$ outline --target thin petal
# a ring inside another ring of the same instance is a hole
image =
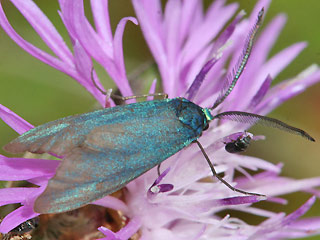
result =
[[[132,218],[129,223],[119,231],[116,233],[115,233],[108,229],[104,227],[101,227],[97,229],[100,231],[108,237],[108,238],[105,239],[111,240],[124,240],[129,239],[132,235],[138,231],[141,225],[141,221],[137,218]],[[106,238],[102,238],[104,239]]]
[[[43,13],[33,1],[27,0],[10,0],[23,15],[32,26],[42,39],[53,52],[63,61],[68,65],[73,66],[73,57],[65,42],[47,17]]]
[[[162,11],[160,1],[151,1],[133,0],[132,3],[134,7],[137,16],[143,33],[149,47],[155,59],[158,64],[164,64],[163,60],[165,56],[164,43],[163,29],[162,22]]]
[[[300,42],[302,43],[297,43],[285,49],[278,53],[265,63],[261,71],[261,75],[267,76],[265,75],[270,74],[273,79],[290,64],[300,53],[307,45],[305,42]]]
[[[39,215],[39,214],[34,212],[31,207],[23,206],[19,208],[8,214],[2,221],[0,225],[0,232],[5,233],[9,232],[11,230],[22,223]]]
[[[182,54],[184,57],[184,62],[189,62],[193,59],[196,58],[200,51],[204,49],[204,48],[221,30],[225,25],[228,20],[233,16],[238,6],[237,4],[231,4],[227,6],[223,6],[223,1],[215,1],[207,12],[205,20],[193,33],[188,39],[183,48]],[[216,23],[213,25],[212,23]]]
[[[28,131],[33,128],[35,127],[29,123],[13,112],[11,110],[0,104],[0,118],[8,125],[14,130],[18,133],[21,134]]]
[[[299,208],[297,210],[285,217],[285,219],[281,221],[281,225],[284,226],[291,224],[293,222],[306,213],[311,207],[315,202],[316,201],[316,197],[314,196],[313,195],[310,199]]]
[[[141,220],[137,217],[135,217],[131,219],[127,225],[118,232],[117,233],[120,239],[129,239],[132,235],[138,231],[141,226]]]
[[[28,179],[27,181],[35,185],[36,185],[40,186],[39,191],[39,193],[42,193],[44,189],[40,190],[40,188],[45,188],[47,186],[49,179],[53,177],[52,175],[48,174],[49,175],[45,175],[40,177]]]
[[[239,165],[249,169],[254,170],[261,169],[271,171],[277,173],[279,173],[281,170],[278,166],[267,161],[263,160],[259,158],[248,156],[233,154],[232,153],[229,157],[230,162],[233,162],[235,165]]]
[[[262,196],[238,196],[240,197],[235,197],[227,198],[216,200],[217,205],[223,206],[230,205],[235,205],[246,204],[258,202],[264,200],[268,199],[267,198]]]
[[[268,75],[265,80],[262,84],[260,88],[256,94],[252,99],[250,105],[251,108],[253,108],[257,106],[262,100],[267,93],[271,85],[272,79],[270,75]]]
[[[92,61],[90,57],[76,39],[73,47],[74,51],[75,65],[76,69],[80,76],[80,78],[77,78],[78,82],[86,88],[101,104],[103,107],[105,95],[102,94],[97,88],[94,84],[92,78],[92,73],[93,69],[92,68],[93,66]],[[105,90],[104,89],[100,82],[98,78],[94,78],[96,84],[103,90]]]
[[[76,39],[74,46],[73,46],[75,58],[75,65],[76,69],[83,78],[84,79],[91,79],[91,75],[92,65],[93,67],[92,61],[90,57]]]
[[[116,70],[112,66],[111,58],[113,57],[113,48],[104,44],[103,40],[97,35],[92,27],[86,18],[84,12],[83,1],[76,1],[60,0],[61,7],[64,19],[67,24],[72,31],[75,37],[81,44],[89,54],[91,56],[98,61],[101,65],[105,66],[109,66],[109,74],[114,77]]]
[[[294,192],[306,190],[320,186],[320,178],[312,178],[299,180],[295,180],[277,177],[272,178],[271,176],[270,178],[266,178],[262,180],[248,183],[247,185],[256,185],[256,189],[260,189],[258,190],[269,196],[274,196],[288,194]]]
[[[182,74],[187,74],[185,78],[185,84],[189,85],[189,84],[194,82],[194,75],[199,73],[194,71],[196,71],[203,66],[203,60],[208,58],[208,53],[210,53],[209,58],[213,56],[220,59],[222,57],[228,58],[228,56],[224,56],[225,52],[224,50],[227,45],[227,41],[233,33],[237,24],[245,14],[242,10],[235,18],[231,23],[221,34],[218,38],[213,44],[213,47],[209,47],[212,49],[207,53],[197,56],[197,59],[193,59],[192,63],[186,70],[182,70]],[[221,65],[216,67],[217,70],[212,69],[212,71],[208,72],[206,79],[207,79],[206,84],[203,84],[204,87],[201,90],[201,96],[196,97],[198,103],[202,103],[201,99],[207,99],[214,96],[212,93],[219,91],[216,89],[221,89],[220,85],[224,85],[219,81],[212,81],[218,79],[216,75],[218,75],[216,71],[221,71],[225,62],[222,62]],[[183,61],[181,65],[184,66],[191,63],[185,62],[185,57],[181,60]],[[214,85],[216,87],[210,87],[210,85]],[[205,92],[207,89],[207,95]],[[203,51],[206,52],[208,51]]]
[[[177,59],[181,45],[182,44],[180,40],[180,27],[181,15],[182,1],[170,0],[166,3],[164,17],[163,21],[165,33],[164,32],[165,40],[165,49],[169,66],[170,68],[177,60]],[[173,85],[170,86],[173,87]]]
[[[94,19],[95,25],[98,35],[102,38],[105,43],[105,44],[109,44],[110,49],[112,46],[112,33],[110,23],[109,13],[108,4],[108,0],[91,0],[91,6]]]
[[[292,223],[307,212],[314,203],[316,199],[313,195],[305,204],[304,204],[298,209],[294,212],[285,217],[281,216],[281,214],[276,218],[270,218],[264,222],[259,226],[258,231],[254,233],[255,234],[251,236],[252,238],[259,237],[263,234],[265,235],[266,239],[272,238],[272,239],[279,234],[283,233],[282,230],[284,230],[289,227],[290,227],[291,222]],[[289,233],[289,235],[282,235],[284,236],[288,236],[297,237],[300,235],[295,234],[291,228],[291,233],[293,233],[293,235]]]
[[[161,8],[160,1],[152,1],[132,0],[136,15],[137,15],[142,32],[152,54],[154,58],[158,65],[159,69],[161,73],[166,73],[167,59],[165,51],[164,41],[164,37],[162,19],[162,12]],[[170,93],[164,85],[164,92],[170,94]],[[166,79],[166,76],[162,75],[162,79]]]
[[[1,206],[9,204],[18,203],[24,202],[27,196],[32,194],[36,192],[38,188],[20,187],[18,188],[4,188],[0,189],[0,193],[1,197],[0,202],[0,206]]]
[[[198,9],[202,7],[202,1],[192,0],[190,1],[183,1],[182,4],[181,15],[180,28],[179,41],[180,43],[184,41],[187,37],[189,33],[191,30],[190,26],[194,20],[196,14]]]
[[[150,200],[154,198],[156,194],[161,193],[167,192],[172,190],[175,187],[171,184],[159,184],[168,173],[170,171],[170,167],[169,167],[163,171],[160,175],[154,182],[150,187],[148,190],[147,194],[147,198]]]
[[[259,70],[259,66],[262,66],[263,64],[266,60],[271,49],[275,43],[286,22],[286,18],[284,15],[280,15],[275,18],[272,21],[262,33],[257,41],[257,42],[254,47],[256,54],[254,52],[250,58],[250,64],[256,66],[250,68],[255,71]],[[248,79],[249,82],[248,76],[252,76],[253,73],[250,71],[246,71],[244,79]],[[276,78],[276,76],[272,74],[272,77]],[[291,59],[290,62],[292,61]]]
[[[136,19],[132,17],[122,18],[118,25],[115,32],[113,45],[114,43],[114,59],[115,65],[116,65],[120,75],[118,79],[114,79],[117,81],[115,81],[119,89],[123,95],[124,96],[132,96],[133,94],[132,90],[126,77],[126,73],[123,55],[123,48],[122,41],[124,29],[127,22],[128,21],[130,21],[137,25],[138,24]]]
[[[210,70],[215,64],[219,59],[218,57],[215,57],[211,59],[205,64],[196,77],[194,81],[186,93],[186,98],[191,101],[193,100],[201,86],[201,85],[207,74]]]
[[[300,230],[304,230],[307,231],[306,234],[306,236],[313,231],[316,235],[319,231],[320,227],[320,217],[310,217],[312,218],[307,218],[296,221],[292,223],[290,223],[290,228],[291,226],[293,227]]]
[[[287,100],[299,94],[304,91],[309,87],[314,84],[320,81],[320,71],[317,65],[312,65],[294,78],[293,79],[282,82],[271,89],[269,94],[265,98],[256,108],[255,112],[262,114],[266,114],[268,113]]]
[[[287,205],[288,204],[288,200],[284,199],[285,198],[275,197],[269,197],[268,196],[267,201],[276,203],[284,205]]]
[[[128,209],[125,203],[118,199],[114,197],[110,196],[107,196],[103,198],[93,202],[92,204],[98,205],[113,209],[122,211],[123,212],[127,212],[128,210]]]
[[[0,178],[1,180],[10,181],[27,180],[33,178],[45,176],[53,176],[57,168],[61,161],[55,160],[32,159],[20,158],[8,158],[4,156],[0,155],[0,165],[1,171]]]
[[[154,94],[156,89],[157,81],[157,79],[154,79],[151,85],[149,90],[149,94]],[[153,96],[149,96],[148,98],[147,96],[147,101],[149,101],[153,99],[154,97]]]
[[[12,40],[27,52],[31,55],[45,63],[53,67],[66,73],[70,73],[70,66],[65,64],[64,62],[57,58],[52,56],[49,54],[36,47],[23,39],[12,27],[7,19],[2,7],[1,2],[0,5],[0,24],[4,30],[9,36]]]

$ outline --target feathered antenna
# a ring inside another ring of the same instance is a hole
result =
[[[210,110],[212,110],[219,106],[232,91],[234,89],[235,85],[243,72],[247,63],[252,50],[254,40],[256,36],[258,30],[261,25],[262,19],[264,12],[264,8],[262,8],[258,14],[257,20],[255,24],[248,35],[244,49],[236,65],[233,69],[231,73],[229,73],[226,79],[226,86],[222,90],[219,96]],[[294,134],[301,136],[311,141],[316,141],[309,134],[302,130],[298,128],[289,125],[281,121],[276,119],[255,114],[251,113],[235,111],[229,111],[227,112],[219,113],[211,119],[225,119],[253,125],[258,123],[267,126],[275,128]]]
[[[253,125],[259,123],[259,124],[275,128],[286,131],[287,132],[301,136],[311,141],[315,142],[315,139],[313,138],[307,133],[305,131],[295,127],[289,125],[277,119],[272,118],[255,114],[251,113],[235,111],[230,111],[226,112],[220,113],[213,117],[213,119],[225,119],[234,121],[242,123],[247,123]]]
[[[252,50],[253,44],[255,38],[259,28],[261,25],[262,19],[264,12],[264,8],[262,8],[258,14],[257,20],[255,24],[250,31],[247,37],[245,44],[245,46],[239,58],[237,63],[231,72],[231,73],[228,74],[226,78],[225,85],[222,89],[219,95],[219,96],[213,105],[210,109],[212,110],[214,109],[221,104],[232,91],[244,70],[250,56]]]

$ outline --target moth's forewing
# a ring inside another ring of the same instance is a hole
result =
[[[19,151],[48,152],[64,156],[55,176],[51,179],[44,193],[36,200],[35,211],[41,213],[54,213],[72,210],[98,199],[119,189],[135,178],[179,151],[201,135],[205,117],[200,107],[190,102],[179,99],[166,99],[164,100],[144,102],[106,109],[55,121],[38,127],[23,135],[7,145],[6,149],[15,152]]]

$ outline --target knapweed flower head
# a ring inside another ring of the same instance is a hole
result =
[[[254,136],[244,130],[251,126],[223,120],[212,123],[199,140],[213,163],[218,174],[223,173],[223,179],[237,188],[250,192],[262,193],[268,197],[245,195],[232,191],[219,181],[212,177],[212,173],[197,145],[193,144],[168,159],[161,164],[159,177],[155,168],[129,183],[122,192],[122,197],[107,196],[91,203],[119,211],[125,219],[122,228],[117,230],[99,227],[106,240],[145,239],[282,239],[302,237],[318,233],[320,228],[320,218],[299,219],[312,205],[320,194],[314,188],[320,185],[320,178],[297,180],[280,176],[281,165],[275,165],[258,158],[228,153],[224,147],[227,143],[248,137],[252,140],[262,140],[264,136]],[[232,71],[243,51],[261,8],[267,11],[270,1],[260,0],[247,19],[242,11],[237,14],[238,4],[228,4],[221,0],[215,0],[205,12],[201,1],[191,1],[169,0],[163,7],[161,1],[131,0],[137,17],[122,18],[112,34],[109,17],[107,0],[91,0],[93,24],[85,17],[83,1],[59,0],[59,14],[69,34],[72,44],[70,50],[50,21],[32,0],[10,0],[27,20],[55,55],[43,51],[21,37],[12,27],[0,5],[0,24],[9,36],[23,49],[38,59],[70,76],[83,86],[103,106],[114,107],[115,103],[106,94],[93,67],[92,58],[101,65],[114,81],[123,96],[132,96],[134,92],[129,84],[125,68],[122,43],[123,32],[127,23],[131,22],[140,27],[159,70],[163,90],[170,98],[185,97],[203,107],[211,107],[224,87],[228,73]],[[293,97],[320,80],[320,69],[313,65],[295,77],[271,87],[271,81],[306,47],[306,43],[297,43],[268,58],[268,54],[285,22],[285,16],[279,15],[268,24],[257,39],[246,67],[233,91],[211,114],[227,111],[246,111],[257,114],[266,114],[288,99]],[[20,224],[39,215],[34,210],[34,203],[55,173],[61,161],[55,160],[26,158],[10,158],[1,155],[0,181],[17,181],[24,180],[40,187],[21,187],[0,189],[0,205],[20,203],[20,207],[7,215],[0,224],[0,232],[6,233]],[[286,205],[286,200],[278,196],[298,191],[308,191],[315,195],[290,215],[257,208],[254,203],[264,200]],[[34,127],[6,107],[0,106],[0,117],[20,135]],[[251,225],[244,220],[227,214],[222,217],[218,214],[225,210],[235,210],[263,217],[264,221],[257,225]],[[154,93],[156,84],[154,80],[149,93]],[[234,177],[237,170],[244,177]],[[259,173],[249,174],[246,169]]]

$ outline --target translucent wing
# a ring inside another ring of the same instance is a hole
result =
[[[136,171],[131,171],[120,156],[110,155],[110,153],[96,151],[86,148],[80,147],[72,150],[63,160],[55,176],[50,180],[46,189],[35,202],[34,211],[41,213],[54,213],[68,211],[77,208],[101,198],[108,194],[113,192],[119,189],[132,179],[137,176],[138,172]],[[119,161],[112,159],[118,157]]]
[[[40,126],[21,136],[7,145],[5,149],[11,152],[18,152],[29,151],[37,153],[48,152],[63,156],[63,160],[58,169],[56,174],[49,182],[48,186],[44,192],[37,200],[35,204],[35,211],[41,213],[55,213],[71,210],[87,204],[119,189],[132,180],[177,152],[199,137],[199,133],[182,123],[177,116],[177,108],[186,109],[183,102],[179,99],[167,99],[163,100],[146,102],[101,110],[94,112],[57,120]],[[195,107],[196,112],[202,109],[192,103],[188,103]]]

